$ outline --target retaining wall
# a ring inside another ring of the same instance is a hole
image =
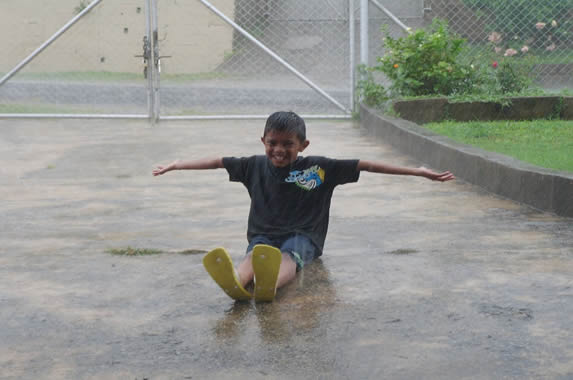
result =
[[[555,96],[540,96],[538,97],[523,97],[509,98],[510,104],[505,106],[496,102],[451,102],[446,98],[438,98],[394,101],[392,105],[394,110],[400,117],[419,124],[438,122],[445,120],[470,121],[478,120],[482,121],[505,120],[530,120],[546,118],[551,116],[566,120],[573,120],[573,97]]]
[[[376,110],[360,105],[361,127],[365,129],[373,136],[416,158],[425,164],[438,170],[450,170],[459,178],[497,194],[542,210],[552,212],[562,216],[573,217],[573,173],[564,172],[547,169],[528,164],[504,155],[487,151],[464,144],[458,143],[444,136],[438,135],[410,121],[379,114]]]

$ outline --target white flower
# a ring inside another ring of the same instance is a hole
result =
[[[529,47],[526,45],[524,45],[521,49],[520,48],[521,52],[525,54],[526,53],[529,51]]]
[[[553,20],[551,23],[552,27],[556,27],[558,25],[556,20]]]
[[[508,56],[509,57],[514,55],[518,53],[515,49],[510,49],[512,48],[505,50],[504,56]]]
[[[540,30],[544,28],[546,25],[546,23],[540,22],[539,22],[535,24],[536,29]]]
[[[502,41],[502,37],[500,33],[494,31],[488,36],[488,40],[493,43],[496,44],[497,44]]]

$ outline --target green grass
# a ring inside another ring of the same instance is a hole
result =
[[[106,252],[113,255],[126,256],[138,256],[155,255],[167,253],[174,253],[184,255],[202,255],[208,252],[200,249],[188,249],[181,251],[165,251],[157,249],[147,248],[136,248],[129,246],[125,247],[108,249]]]
[[[161,254],[163,251],[155,249],[139,248],[134,248],[129,246],[124,248],[115,248],[107,250],[107,252],[113,255],[131,256],[135,256],[152,255]]]
[[[573,121],[553,120],[535,120],[533,121],[520,121],[470,122],[464,123],[452,121],[439,123],[430,123],[423,126],[439,134],[447,136],[456,141],[475,146],[489,151],[501,153],[531,164],[551,169],[573,172]]]

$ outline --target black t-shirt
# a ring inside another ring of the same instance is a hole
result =
[[[299,156],[295,162],[284,168],[275,168],[267,157],[262,155],[241,158],[223,157],[223,164],[229,174],[230,180],[243,183],[247,189],[251,198],[247,237],[249,241],[255,236],[264,235],[273,238],[298,233],[308,236],[318,248],[321,255],[328,227],[330,203],[334,188],[338,185],[358,181],[359,175],[357,168],[358,160],[339,160],[316,156],[303,157]]]

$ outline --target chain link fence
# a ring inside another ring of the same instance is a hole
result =
[[[439,17],[447,20],[454,31],[467,39],[470,47],[469,54],[478,56],[481,51],[493,51],[497,57],[514,57],[518,59],[530,59],[535,66],[532,74],[536,84],[548,90],[573,89],[573,0],[567,0],[458,0],[430,0],[431,17]]]
[[[280,109],[292,109],[302,114],[348,116],[351,106],[351,81],[348,0],[315,0],[308,2],[297,0],[214,0],[209,3],[199,0],[129,0],[123,1],[99,0],[95,7],[0,87],[0,113],[147,115],[150,108],[150,95],[159,95],[153,106],[158,107],[160,116],[245,115],[264,115]],[[65,23],[97,0],[49,0],[39,3],[33,0],[5,0],[0,3],[0,39],[7,53],[0,60],[0,74],[5,75],[37,48],[50,39]],[[143,56],[153,36],[153,30],[157,31],[154,51],[159,58],[160,82],[148,82],[149,70]],[[210,5],[246,32],[250,38],[215,13]]]
[[[268,114],[279,109],[295,110],[302,114],[315,114],[344,115],[351,107],[350,51],[348,14],[348,0],[317,0],[311,1],[289,0],[235,0],[233,8],[224,7],[230,2],[222,0],[212,0],[210,4],[243,29],[247,35],[219,17],[216,21],[217,29],[231,38],[223,53],[222,59],[208,71],[196,73],[186,70],[175,76],[171,75],[173,68],[184,55],[190,60],[201,60],[201,56],[194,54],[192,45],[170,44],[168,37],[162,44],[163,50],[174,57],[165,60],[162,70],[162,88],[161,115],[244,114]],[[161,2],[159,6],[159,30],[171,30],[184,20],[162,16],[176,11],[179,6],[176,2]],[[208,40],[212,38],[206,29],[204,37]],[[270,53],[276,53],[278,59]]]
[[[352,107],[353,83],[351,65],[360,61],[360,0],[210,0],[160,0],[128,0],[120,2],[108,0],[3,0],[0,4],[0,40],[5,52],[0,59],[0,72],[3,76],[50,38],[73,17],[97,2],[96,6],[10,79],[0,86],[0,114],[12,113],[148,115],[151,96],[158,94],[159,115],[167,117],[214,115],[265,115],[282,108],[309,115],[348,116]],[[413,29],[429,26],[434,18],[446,19],[452,30],[468,40],[468,55],[478,60],[484,51],[499,56],[533,60],[535,83],[550,91],[573,88],[573,0],[370,0],[369,5],[369,64],[374,66],[377,57],[384,55],[382,26],[395,38],[407,33],[379,7],[384,6],[403,23]],[[144,38],[150,39],[156,27],[156,48],[161,79],[158,85],[150,82],[146,73],[149,69],[144,59]],[[153,10],[157,22],[152,26],[150,14]],[[219,10],[231,23],[212,10]],[[352,26],[356,32],[351,40]]]
[[[142,73],[143,69],[142,58],[135,56],[141,53],[141,43],[145,30],[145,8],[141,1],[128,1],[122,2],[103,1],[47,46],[33,59],[0,87],[0,113],[63,115],[76,114],[147,114],[146,82]],[[76,0],[53,0],[39,2],[35,0],[3,0],[0,4],[0,40],[4,53],[0,59],[0,75],[4,76],[39,48],[45,44],[60,30],[89,6],[89,2]]]
[[[499,60],[510,57],[519,60],[526,60],[534,66],[531,74],[534,84],[550,92],[573,89],[573,0],[425,0],[419,2],[421,13],[419,18],[399,17],[405,24],[413,29],[430,25],[435,18],[446,20],[451,30],[467,40],[467,49],[464,59],[477,60],[487,58]],[[370,8],[370,42],[369,65],[376,65],[376,58],[384,54],[382,26],[388,23],[388,32],[393,38],[405,36],[406,32],[393,23],[371,1]],[[380,2],[386,5],[392,2]]]

